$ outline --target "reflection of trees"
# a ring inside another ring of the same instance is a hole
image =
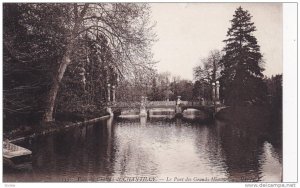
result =
[[[257,141],[257,137],[251,137],[255,135],[248,136],[241,131],[235,128],[230,127],[230,128],[227,127],[221,135],[222,140],[223,140],[222,144],[224,151],[226,157],[225,162],[228,168],[228,173],[230,181],[244,181],[243,178],[248,178],[254,180],[259,180],[258,163],[258,154],[260,145]]]
[[[77,181],[77,176],[79,176],[86,179],[87,178],[92,181],[94,177],[101,176],[104,174],[108,176],[112,173],[113,169],[114,153],[113,145],[114,129],[112,123],[108,124],[104,121],[94,124],[96,125],[88,125],[81,128],[77,128],[40,138],[37,139],[32,147],[33,153],[33,163],[34,173],[37,179],[41,181],[63,181],[64,178],[70,178],[73,180]]]
[[[140,117],[140,122],[141,126],[146,126],[147,121],[147,117]]]
[[[39,143],[38,145],[36,144],[33,145],[33,164],[34,173],[36,176],[47,173],[51,175],[56,168],[55,157],[53,153],[54,153],[54,146],[53,137],[49,136],[48,137],[41,139],[42,138],[37,138],[34,143]],[[48,169],[50,170],[45,170],[45,168]]]
[[[207,173],[205,175],[210,178],[216,177],[221,178],[225,178],[226,176],[226,165],[224,162],[225,158],[223,150],[221,144],[221,139],[218,135],[217,126],[209,125],[204,125],[199,127],[197,124],[194,128],[197,135],[195,138],[195,147],[197,150],[198,155],[199,153],[199,159],[204,161],[203,164],[204,166],[201,168],[206,168]]]
[[[227,168],[225,162],[224,164],[225,156],[224,151],[221,144],[222,144],[222,141],[218,134],[219,134],[218,130],[216,126],[213,126],[208,133],[208,139],[207,143],[209,152],[209,158],[212,162],[212,164],[218,164],[218,166],[216,166],[219,170],[223,171]]]
[[[221,126],[220,130],[219,135],[222,141],[221,143],[224,151],[225,158],[225,162],[228,168],[228,173],[230,181],[248,181],[246,180],[256,181],[260,179],[259,164],[259,156],[262,151],[262,144],[266,137],[266,121],[258,116],[255,118],[248,119],[249,114],[245,115],[236,113],[235,119],[225,124],[225,126]]]
[[[88,136],[87,140],[86,138],[87,146],[85,149],[86,154],[87,152],[88,160],[88,164],[89,168],[85,170],[91,175],[91,176],[99,174],[99,175],[104,174],[108,176],[112,173],[113,160],[114,156],[113,143],[113,137],[114,133],[113,128],[112,118],[111,118],[106,121],[98,123],[96,125],[88,127],[86,128],[90,128],[88,135]],[[85,165],[87,164],[82,164]]]
[[[272,119],[273,117],[268,108],[264,106],[241,106],[239,107],[232,107],[222,111],[222,117],[226,117],[227,121],[217,121],[218,136],[220,137],[222,146],[224,152],[226,165],[228,166],[228,171],[231,182],[232,181],[261,180],[261,166],[260,162],[263,151],[263,145],[266,140],[272,145],[277,156],[273,156],[273,158],[278,158],[280,165],[282,158],[281,154],[282,152],[282,131],[272,124]]]

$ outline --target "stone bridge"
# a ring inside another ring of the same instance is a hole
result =
[[[137,102],[116,102],[115,98],[115,86],[107,85],[107,112],[112,116],[115,114],[121,114],[122,110],[134,110],[132,109],[139,110],[141,116],[147,116],[150,109],[174,109],[176,116],[182,116],[182,113],[187,109],[196,109],[206,113],[213,116],[220,110],[226,107],[220,103],[219,98],[219,83],[218,81],[212,84],[212,101],[183,101],[179,98],[181,98],[179,95],[176,101],[147,101],[147,97],[142,97],[141,101]]]
[[[215,102],[208,101],[204,102],[204,101],[200,102],[190,101],[181,101],[179,96],[177,101],[147,101],[146,98],[142,98],[141,102],[111,102],[109,106],[111,113],[121,114],[121,111],[128,110],[139,110],[141,116],[147,116],[148,111],[152,109],[174,109],[176,116],[181,116],[183,112],[187,109],[194,109],[202,111],[208,114],[213,115],[225,106],[219,103],[221,102]]]

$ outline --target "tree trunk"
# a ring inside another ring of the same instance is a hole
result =
[[[55,104],[56,98],[62,78],[68,65],[69,65],[71,61],[70,59],[70,55],[74,48],[75,39],[77,36],[79,29],[79,27],[83,20],[83,18],[89,6],[89,3],[85,3],[83,8],[79,15],[78,10],[78,6],[75,2],[74,4],[74,8],[75,22],[73,30],[71,33],[71,36],[67,46],[65,54],[64,54],[58,70],[53,79],[53,83],[49,92],[48,98],[45,111],[43,118],[43,122],[49,122],[53,121],[53,112]]]
[[[59,88],[60,84],[64,74],[67,67],[70,63],[71,62],[70,57],[71,48],[69,47],[63,57],[58,70],[53,79],[53,83],[49,92],[48,99],[46,103],[47,106],[46,107],[45,112],[43,118],[43,122],[49,122],[53,121],[53,112],[55,104],[56,98]]]

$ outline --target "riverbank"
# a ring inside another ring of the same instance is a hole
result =
[[[248,106],[232,106],[225,108],[221,110],[216,114],[216,118],[220,119],[234,122],[243,121],[247,121],[264,120],[268,120],[270,119],[272,115],[271,111],[270,106],[264,105],[250,105]]]
[[[3,139],[7,139],[14,143],[14,142],[18,142],[24,140],[28,138],[33,138],[37,136],[50,134],[51,133],[57,132],[68,129],[76,127],[79,127],[86,126],[93,123],[110,118],[109,114],[106,113],[97,118],[94,118],[81,121],[74,122],[60,121],[53,122],[45,124],[41,124],[31,127],[27,127],[20,129],[13,130],[5,133],[3,133]]]

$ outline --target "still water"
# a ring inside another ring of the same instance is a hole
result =
[[[282,159],[280,144],[272,144],[272,139],[247,131],[236,130],[226,123],[219,121],[203,124],[187,119],[170,119],[162,116],[143,118],[136,116],[110,119],[80,128],[74,128],[66,131],[32,139],[18,144],[33,151],[32,163],[21,169],[4,168],[4,182],[38,182],[47,181],[58,182],[97,181],[101,182],[106,181],[151,181],[164,182],[168,181],[177,182],[217,182],[236,181],[240,182],[251,181],[280,182],[282,175]],[[132,177],[142,177],[139,179],[129,179]]]

